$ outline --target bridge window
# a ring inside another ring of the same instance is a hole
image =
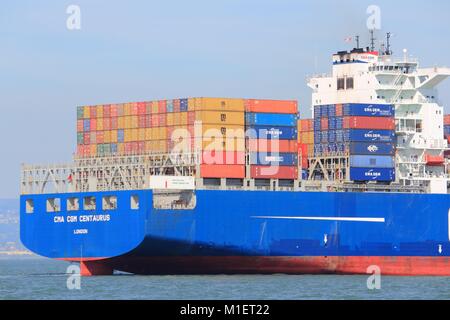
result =
[[[85,197],[84,200],[83,206],[84,210],[89,211],[97,210],[96,209],[96,201],[95,197],[91,196],[87,197]]]
[[[102,206],[103,210],[116,210],[117,208],[117,197],[115,196],[104,196],[102,200]]]
[[[33,214],[34,212],[34,200],[32,199],[27,199],[26,202],[26,213],[29,214]]]
[[[78,211],[80,209],[79,200],[78,198],[68,198],[67,201],[67,211]]]
[[[354,87],[354,79],[353,77],[349,77],[347,78],[346,79],[346,89],[353,89]]]
[[[51,213],[52,212],[60,212],[61,210],[61,199],[57,198],[48,198],[46,202],[46,211]]]
[[[139,210],[139,196],[137,195],[132,195],[130,198],[130,206],[132,210]]]
[[[338,78],[337,81],[337,90],[345,90],[345,78]]]

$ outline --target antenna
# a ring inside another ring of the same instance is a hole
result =
[[[392,36],[392,33],[390,32],[387,33],[387,38],[386,53],[388,55],[392,55],[390,40]]]
[[[360,49],[360,37],[361,36],[357,35],[355,36],[357,45],[356,48],[359,49]]]
[[[374,35],[374,29],[371,29],[370,32],[371,49],[372,52],[375,51],[375,41],[376,39]]]

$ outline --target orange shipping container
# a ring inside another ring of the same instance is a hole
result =
[[[229,112],[223,111],[198,111],[195,115],[195,121],[201,121],[205,124],[225,124],[238,125],[245,126],[245,112],[239,112],[233,111]]]
[[[245,178],[245,165],[200,165],[200,176],[204,178]]]
[[[198,111],[213,110],[220,111],[238,111],[245,112],[244,100],[242,99],[218,98],[195,98],[195,110]]]
[[[90,107],[88,106],[84,106],[83,109],[83,118],[85,119],[89,119],[90,117]]]
[[[84,130],[83,131],[84,127],[84,120],[77,120],[77,132],[83,132]]]
[[[293,140],[279,140],[275,139],[271,140],[259,139],[248,139],[248,148],[249,152],[271,152],[292,153],[296,153],[298,148],[297,141]]]
[[[450,115],[444,115],[444,125],[450,125]]]
[[[395,130],[395,122],[394,118],[388,117],[360,117],[354,116],[356,117],[343,117],[343,129],[367,129],[388,130]]]
[[[246,112],[267,113],[298,114],[298,105],[297,101],[289,100],[262,100],[250,99],[245,101],[245,108]]]
[[[298,121],[298,131],[301,132],[313,131],[313,120],[311,119],[302,119]]]

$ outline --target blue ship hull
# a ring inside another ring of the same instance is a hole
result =
[[[132,191],[38,195],[25,195],[21,197],[21,240],[26,247],[37,254],[50,258],[82,262],[86,274],[109,273],[112,269],[143,274],[230,273],[365,273],[369,265],[378,265],[384,274],[417,275],[450,275],[450,195],[423,194],[244,191],[196,190],[196,207],[190,210],[161,210],[153,208],[153,194],[151,190]],[[85,196],[95,196],[97,205],[96,211],[67,211],[66,203],[68,198],[78,198],[81,204]],[[117,196],[117,210],[102,211],[102,196]],[[61,198],[60,212],[46,212],[46,201],[50,198]],[[130,196],[139,196],[139,208],[134,210],[130,206]],[[26,202],[33,199],[34,213],[26,213]]]

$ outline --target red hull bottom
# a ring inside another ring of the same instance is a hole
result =
[[[287,274],[365,274],[374,272],[367,268],[374,266],[380,267],[381,275],[412,276],[450,276],[450,257],[400,257],[395,257],[144,257],[140,258],[134,257],[126,257],[92,261],[83,261],[81,271],[83,276],[112,274],[112,269],[137,274],[157,275],[178,274],[272,274],[276,273]]]

